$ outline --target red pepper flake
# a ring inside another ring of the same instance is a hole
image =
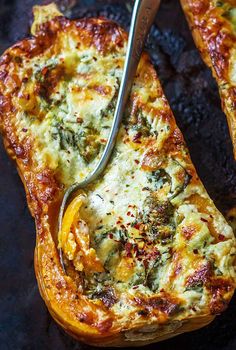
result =
[[[139,131],[133,138],[133,142],[136,143],[141,143],[140,140],[139,140],[142,135],[141,131],[140,133]]]
[[[174,271],[174,273],[177,277],[178,276],[182,269],[182,266],[181,265],[177,265]]]
[[[225,236],[221,234],[219,234],[218,237],[219,241],[224,241],[225,240]]]
[[[121,222],[119,219],[116,223],[116,224],[120,224]]]
[[[92,318],[90,314],[83,313],[79,313],[77,317],[78,317],[79,321],[82,322],[89,324],[93,323],[92,322]]]
[[[132,217],[134,217],[134,214],[129,215]]]
[[[191,238],[196,232],[196,228],[193,226],[189,225],[189,226],[182,227],[182,233],[187,240],[191,239]]]
[[[44,67],[41,72],[43,74],[41,75],[46,75],[48,71],[48,67]]]
[[[112,326],[112,322],[113,323],[112,319],[109,318],[96,324],[95,325],[99,330],[101,333],[105,333],[109,331],[109,330]]]
[[[125,225],[121,225],[121,228],[125,229]]]
[[[138,230],[140,227],[140,223],[137,223],[133,225],[134,228]]]
[[[127,256],[128,257],[132,257],[131,251],[133,246],[132,245],[130,242],[127,242],[125,245],[125,249]]]
[[[59,280],[56,284],[57,289],[62,289],[63,287],[63,283],[60,281]]]
[[[132,289],[137,289],[138,288],[137,284],[135,287],[134,285]]]
[[[81,117],[77,117],[76,121],[78,121],[76,122],[80,124],[83,123],[83,119]]]
[[[194,254],[198,254],[198,249],[194,249],[193,252]]]
[[[99,140],[103,143],[106,143],[107,141],[107,139],[101,139]]]
[[[27,132],[29,130],[26,128],[22,128],[23,133],[24,132]]]
[[[113,239],[113,234],[111,233],[107,236],[111,239]]]
[[[200,218],[201,221],[204,222],[208,223],[208,220],[204,219],[205,218]]]
[[[131,216],[131,212],[129,210],[127,213],[127,216]]]
[[[135,253],[136,258],[140,259],[139,258],[140,254],[141,256],[140,250],[137,249],[137,251]]]
[[[138,163],[139,165],[140,161],[136,159],[134,160],[137,165]]]
[[[156,258],[161,256],[160,252],[156,248],[148,254],[148,260],[155,260]]]

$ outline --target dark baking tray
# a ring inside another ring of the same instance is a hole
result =
[[[225,117],[221,110],[217,88],[209,70],[204,65],[194,45],[178,0],[163,0],[161,7],[147,44],[147,48],[157,69],[164,89],[190,150],[193,161],[203,182],[217,206],[223,213],[236,204],[236,164],[233,159],[232,148]],[[73,340],[62,331],[51,318],[39,294],[34,273],[33,258],[35,239],[34,223],[27,209],[24,190],[14,166],[6,155],[2,145],[0,149],[0,248],[1,264],[0,287],[0,350],[59,350],[92,349]],[[236,307],[234,298],[226,312],[220,316],[210,325],[201,330],[179,336],[163,342],[145,347],[143,349],[176,350],[236,350]],[[28,35],[31,18],[31,9],[34,4],[44,2],[29,0],[0,0],[0,53],[14,42]],[[71,17],[104,16],[116,21],[128,30],[132,5],[132,1],[61,0],[57,2],[65,14]]]

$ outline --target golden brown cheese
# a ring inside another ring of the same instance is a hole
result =
[[[61,231],[58,236],[57,227],[58,209],[64,192],[69,185],[84,178],[93,168],[101,155],[108,136],[112,120],[124,62],[127,40],[127,34],[115,23],[102,19],[88,19],[71,21],[57,14],[55,7],[35,8],[36,20],[33,25],[33,37],[21,41],[5,52],[0,61],[0,105],[1,127],[7,152],[15,159],[26,189],[28,204],[36,223],[37,239],[35,254],[35,268],[40,290],[50,312],[55,319],[69,333],[86,343],[103,346],[142,345],[157,341],[204,326],[225,309],[235,289],[235,240],[232,230],[212,202],[197,175],[180,131],[177,126],[148,55],[143,53],[139,66],[113,156],[103,176],[74,198],[66,210]],[[58,245],[62,249],[67,273],[62,270],[58,253]]]
[[[222,103],[222,107],[226,115],[233,145],[234,156],[236,159],[236,0],[181,0],[182,6],[188,20],[196,44],[200,51],[203,58],[207,64],[212,70],[214,76],[218,84]]]

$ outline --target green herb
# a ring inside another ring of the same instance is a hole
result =
[[[108,254],[104,263],[104,268],[109,271],[110,271],[113,266],[116,266],[116,262],[118,261],[120,254],[120,246],[119,242],[114,242],[113,248],[112,249]]]
[[[202,293],[203,291],[203,283],[201,282],[199,282],[190,286],[187,286],[185,289],[185,291],[191,291],[191,290],[195,291],[199,293]]]
[[[98,247],[102,243],[104,239],[112,239],[108,237],[112,237],[112,238],[114,241],[122,243],[122,244],[126,242],[128,237],[127,236],[127,231],[128,230],[124,229],[123,230],[115,228],[107,229],[105,231],[97,233],[93,236],[92,244],[96,247]]]
[[[128,115],[130,116],[126,117],[125,124],[133,130],[134,130],[138,133],[139,133],[144,137],[150,136],[151,134],[151,126],[148,122],[146,117],[143,114],[143,113],[141,109],[140,109],[133,115]]]
[[[153,171],[149,177],[149,182],[152,183],[153,181],[154,185],[154,188],[155,190],[163,188],[164,185],[169,183],[171,188],[171,176],[164,170],[166,169],[158,169],[157,171]]]
[[[80,155],[87,163],[92,161],[98,154],[100,150],[101,146],[100,142],[98,140],[99,131],[90,125],[83,127],[78,128],[78,130],[76,133],[69,125],[65,125],[61,122],[56,122],[54,126],[55,126],[52,136],[55,139],[59,138],[60,148],[63,150],[67,150],[71,148],[79,153]]]
[[[109,117],[111,116],[109,115],[114,115],[116,105],[117,101],[118,93],[119,86],[117,86],[116,88],[115,86],[115,91],[114,95],[107,106],[104,110],[101,110],[100,114],[102,119]],[[109,126],[104,126],[104,128],[109,128]]]
[[[146,273],[146,284],[149,288],[151,290],[154,292],[155,292],[158,290],[159,286],[159,271],[161,263],[160,257],[158,257],[149,267]]]
[[[129,283],[130,286],[139,285],[143,285],[145,282],[145,271],[141,272],[139,272],[134,274],[131,279]]]
[[[96,196],[97,196],[102,200],[104,201],[103,197],[100,196],[102,195],[96,194]]]
[[[156,190],[163,188],[167,183],[170,187],[169,199],[172,200],[176,197],[182,192],[183,192],[189,183],[191,179],[191,177],[185,169],[176,159],[171,158],[165,162],[168,166],[166,169],[162,168],[152,172],[149,176],[149,183],[153,183],[155,191]],[[173,181],[174,177],[178,181]],[[181,174],[182,176],[179,175]]]

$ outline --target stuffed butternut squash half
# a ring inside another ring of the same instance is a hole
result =
[[[236,0],[181,0],[182,6],[190,26],[196,44],[199,49],[202,56],[206,63],[211,69],[213,74],[217,81],[222,102],[222,107],[226,115],[233,145],[234,156],[236,160]]]
[[[18,43],[5,52],[0,62],[0,100],[1,128],[6,149],[15,160],[27,194],[28,205],[36,223],[37,235],[35,254],[35,270],[41,294],[52,316],[67,332],[79,340],[98,346],[126,346],[143,345],[199,328],[207,324],[226,308],[235,288],[235,264],[236,245],[232,230],[212,202],[197,175],[180,131],[177,126],[148,55],[143,53],[113,155],[103,177],[76,194],[64,212],[62,231],[58,232],[58,212],[64,192],[73,183],[81,180],[93,169],[102,153],[111,127],[122,72],[128,35],[116,24],[104,19],[68,20],[61,15],[53,4],[45,7],[34,7],[35,21],[32,27],[33,36]],[[61,264],[57,249],[61,249],[65,268]]]

